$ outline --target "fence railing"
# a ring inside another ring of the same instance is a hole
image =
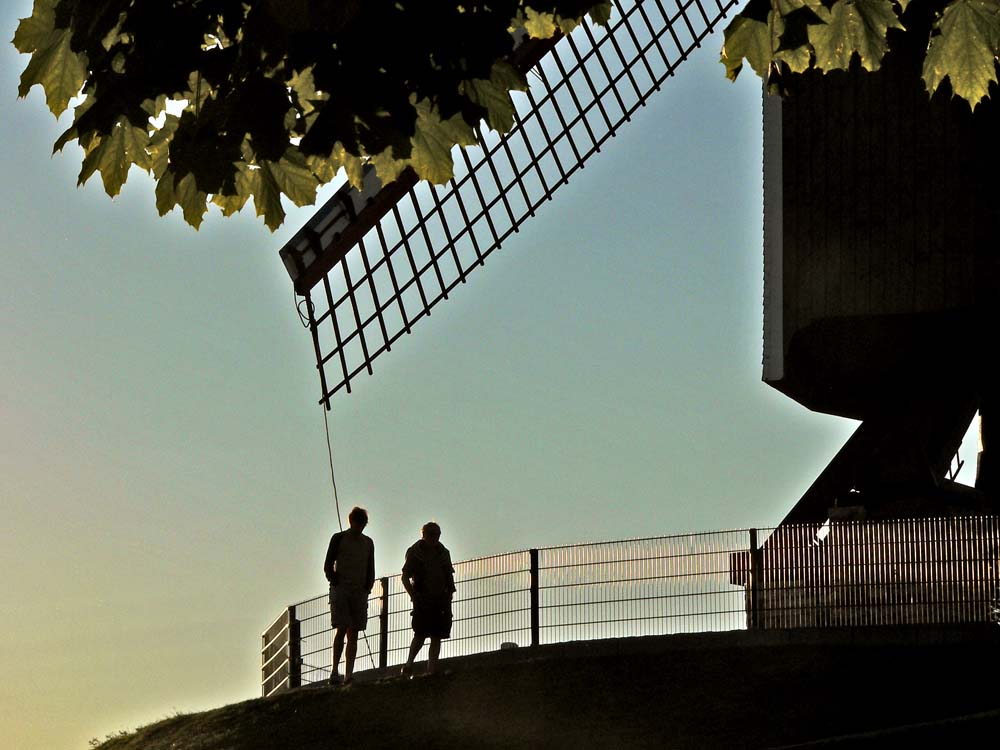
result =
[[[855,626],[990,621],[1000,582],[1000,516],[981,516],[865,522],[855,521],[714,532],[540,548],[457,562],[452,638],[442,643],[442,658],[494,651],[504,644],[530,646],[567,641],[762,628]],[[262,635],[262,694],[325,681],[330,673],[332,637],[327,593],[288,607]],[[369,601],[369,626],[358,647],[358,671],[404,663],[411,636],[408,599],[398,576],[378,578]]]

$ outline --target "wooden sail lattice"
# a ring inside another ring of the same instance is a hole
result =
[[[522,45],[510,61],[528,72],[529,91],[515,95],[515,127],[504,136],[480,127],[478,146],[455,150],[455,175],[446,185],[419,183],[410,171],[383,187],[371,169],[366,169],[362,190],[342,187],[280,251],[297,293],[304,297],[321,383],[321,402],[329,408],[331,395],[342,389],[351,390],[351,381],[362,372],[372,373],[372,362],[425,316],[547,201],[649,99],[736,4],[736,0],[615,0],[615,13],[604,28],[588,21],[568,36]]]

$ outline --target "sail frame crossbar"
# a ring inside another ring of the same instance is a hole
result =
[[[477,146],[454,150],[455,175],[448,183],[436,186],[410,178],[408,185],[393,183],[371,198],[350,190],[335,200],[349,215],[345,227],[367,206],[382,203],[378,219],[355,229],[351,245],[330,260],[330,249],[308,225],[295,236],[314,258],[328,252],[329,269],[307,289],[295,288],[304,295],[321,383],[321,402],[329,409],[331,397],[363,372],[372,373],[372,363],[441,301],[548,200],[634,114],[737,4],[736,0],[617,0],[610,24],[603,27],[588,21],[550,47],[529,73],[529,91],[515,94],[515,125],[504,137],[480,126]],[[294,241],[281,250],[287,267],[292,270]]]

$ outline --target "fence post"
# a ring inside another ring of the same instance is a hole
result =
[[[763,565],[762,550],[758,544],[758,536],[756,527],[749,530],[750,536],[750,550],[751,566],[750,593],[749,600],[750,604],[749,623],[751,629],[762,628],[760,613],[760,601]]]
[[[388,629],[389,615],[388,592],[389,580],[387,576],[380,579],[381,587],[380,608],[380,617],[379,667],[385,669],[388,665]]]
[[[295,606],[289,606],[287,610],[288,626],[288,668],[289,689],[301,688],[301,657],[300,624],[296,617]]]
[[[540,642],[539,603],[539,576],[538,549],[534,548],[529,550],[530,560],[530,612],[531,634],[531,646],[538,646]]]

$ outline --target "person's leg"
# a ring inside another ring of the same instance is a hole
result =
[[[413,664],[425,641],[425,637],[418,635],[415,633],[411,642],[407,660],[402,670],[403,675],[408,675],[412,673]]]
[[[441,639],[437,637],[431,637],[429,646],[427,672],[430,674],[435,672],[440,651]]]
[[[333,643],[333,655],[331,677],[331,682],[336,681],[339,676],[339,664],[344,648],[345,628],[338,626],[335,631]]]
[[[345,683],[351,680],[353,674],[357,650],[357,642],[358,632],[356,628],[348,628],[346,636],[347,638],[345,660]]]

